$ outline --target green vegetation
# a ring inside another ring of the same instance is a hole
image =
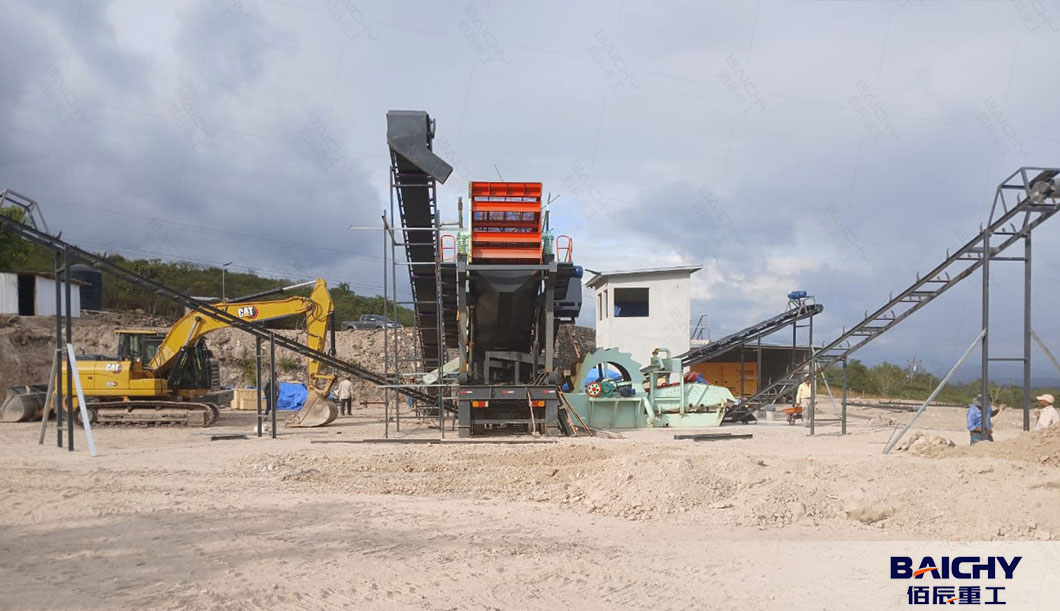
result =
[[[220,296],[222,272],[220,268],[185,262],[165,262],[158,259],[128,259],[119,255],[106,255],[107,260],[181,292],[194,296]],[[112,311],[142,311],[151,314],[175,318],[183,314],[183,306],[112,278],[104,276],[103,308]],[[54,255],[51,251],[5,232],[0,232],[0,271],[54,272]],[[335,307],[335,319],[338,325],[344,320],[353,320],[364,314],[383,314],[384,297],[369,297],[355,294],[346,282],[328,288]],[[240,297],[294,284],[290,279],[264,278],[251,273],[226,272],[225,277],[225,293],[230,297]],[[396,316],[393,304],[387,304],[389,316],[406,326],[414,326],[415,316],[408,308],[398,308]],[[268,326],[278,328],[296,328],[300,321],[290,319],[271,322]],[[309,288],[264,298],[277,299],[297,295],[308,296]],[[22,211],[18,209],[4,209],[3,213],[20,219]]]
[[[31,249],[31,243],[8,232],[4,231],[0,233],[0,264],[7,265],[7,261],[17,261],[24,260],[29,256]],[[0,209],[0,213],[19,222],[24,222],[25,218],[25,214],[22,209],[13,207],[9,208]]]
[[[254,357],[244,349],[240,357],[236,360],[235,365],[244,381],[252,381],[256,379],[256,365]]]
[[[895,364],[884,362],[869,368],[859,360],[853,359],[848,362],[847,375],[848,392],[859,395],[918,401],[924,401],[939,383],[941,378],[926,372],[912,373]],[[980,391],[980,380],[959,383],[951,381],[934,400],[946,403],[968,404]],[[1022,405],[1023,393],[1022,386],[1015,384],[1000,384],[992,383],[990,389],[992,404],[1004,403],[1012,406]],[[832,367],[822,372],[837,397],[842,387],[842,367]],[[1032,397],[1045,393],[1060,395],[1060,389],[1048,387],[1032,388]]]
[[[277,362],[277,368],[281,373],[288,374],[298,370],[301,362],[289,356],[281,356]]]

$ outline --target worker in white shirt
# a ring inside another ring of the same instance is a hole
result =
[[[348,375],[342,379],[338,385],[337,392],[340,404],[340,415],[352,415],[352,398],[353,390],[352,381]]]
[[[808,426],[809,422],[809,417],[810,411],[814,408],[813,403],[813,395],[811,382],[811,378],[808,374],[798,387],[795,402],[795,407],[801,407],[804,424]]]
[[[1054,406],[1054,396],[1051,394],[1044,394],[1036,397],[1039,408],[1035,410],[1033,414],[1034,424],[1033,431],[1040,431],[1055,425],[1060,424],[1060,414]]]

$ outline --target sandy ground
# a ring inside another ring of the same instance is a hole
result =
[[[754,434],[752,439],[705,442],[673,440],[674,430],[624,432],[621,439],[579,438],[532,444],[418,445],[324,443],[382,436],[381,413],[365,409],[322,430],[282,431],[279,438],[210,441],[210,434],[250,433],[254,414],[226,411],[212,428],[97,428],[98,458],[89,458],[80,432],[75,454],[56,449],[53,427],[44,446],[37,445],[38,423],[0,426],[0,609],[111,608],[219,609],[464,609],[905,608],[905,585],[892,586],[883,575],[888,553],[907,552],[916,541],[994,541],[987,553],[996,553],[1003,541],[1033,541],[1054,572],[1060,564],[1060,435],[1020,434],[1018,412],[1000,416],[996,443],[967,448],[961,409],[930,409],[917,429],[929,439],[886,457],[880,451],[905,412],[852,408],[848,436],[828,423],[811,439],[804,428],[779,423],[726,427],[721,432]],[[1038,577],[1015,608],[1051,608],[1060,595],[1055,579]],[[437,430],[405,420],[400,437],[438,437]]]

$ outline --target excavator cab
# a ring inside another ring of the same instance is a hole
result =
[[[115,331],[118,336],[118,360],[138,361],[142,364],[150,363],[154,357],[165,338],[165,334],[156,331],[119,329]]]

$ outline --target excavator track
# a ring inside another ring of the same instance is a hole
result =
[[[216,404],[179,401],[121,401],[88,403],[86,407],[91,415],[92,424],[135,425],[181,425],[189,427],[208,427],[216,422],[220,413]],[[80,413],[77,409],[75,413],[80,421]]]

